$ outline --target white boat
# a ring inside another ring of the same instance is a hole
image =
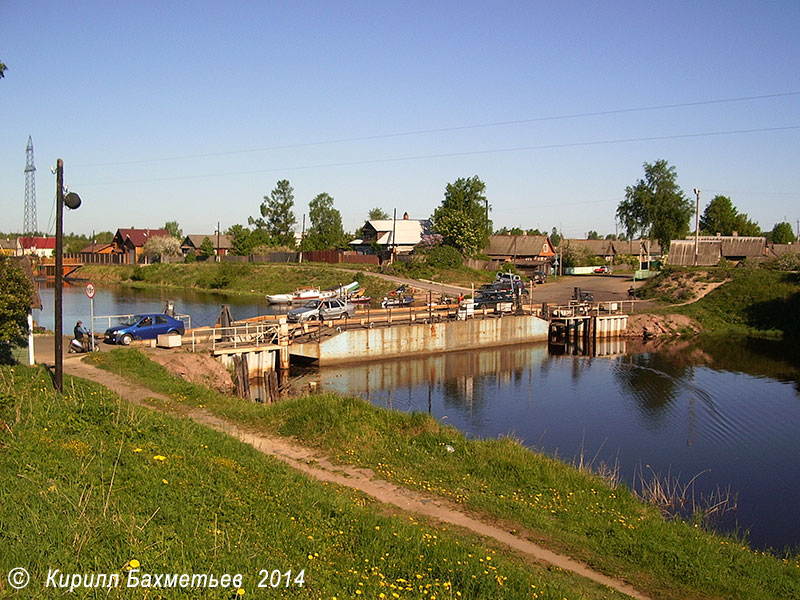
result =
[[[285,294],[267,294],[266,297],[267,302],[271,304],[287,304],[292,302],[293,295],[290,292]]]
[[[309,300],[315,299],[319,299],[322,297],[322,293],[319,288],[302,288],[294,291],[291,295],[291,302],[303,302]]]
[[[343,296],[347,295],[358,289],[359,285],[357,281],[353,281],[352,283],[345,285],[339,286],[325,290],[320,292],[320,297],[325,298]]]

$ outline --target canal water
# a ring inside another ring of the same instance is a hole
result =
[[[738,508],[716,525],[748,534],[748,539],[758,548],[800,547],[800,519],[796,516],[800,500],[800,367],[784,359],[792,348],[763,342],[726,340],[722,343],[631,347],[622,340],[600,348],[606,357],[551,356],[545,344],[449,354],[319,370],[320,388],[363,397],[376,405],[403,411],[424,411],[474,437],[515,436],[525,444],[566,460],[617,466],[622,482],[635,487],[641,474],[677,477],[684,485],[697,475],[693,488],[696,499],[722,489],[738,496]]]
[[[694,476],[695,497],[727,488],[738,497],[738,510],[721,524],[725,527],[738,527],[756,548],[800,548],[800,443],[800,361],[795,348],[772,341],[728,340],[657,345],[616,341],[598,346],[598,356],[551,355],[545,343],[319,369],[301,376],[302,380],[314,380],[322,389],[360,396],[379,406],[406,411],[424,411],[474,437],[514,436],[527,445],[570,461],[582,455],[586,463],[617,465],[622,482],[634,486],[640,473],[677,477],[686,485]],[[175,301],[177,312],[191,314],[193,327],[213,324],[222,304],[229,304],[235,319],[271,313],[265,300],[188,291],[118,288],[98,288],[95,298],[95,315],[161,311],[167,300]],[[64,289],[64,329],[69,332],[77,319],[89,321],[89,302],[81,285]],[[52,330],[53,289],[42,288],[43,310],[34,316],[40,324]]]

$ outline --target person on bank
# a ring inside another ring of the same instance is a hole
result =
[[[88,347],[88,343],[90,332],[83,326],[82,321],[78,320],[76,324],[73,331],[75,339],[81,343],[86,350]]]

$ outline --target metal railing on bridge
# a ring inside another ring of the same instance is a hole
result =
[[[212,351],[223,348],[234,348],[267,345],[278,345],[280,338],[280,324],[275,322],[265,322],[261,323],[249,323],[224,327],[220,326],[198,328],[186,332],[184,339],[191,338],[191,348],[193,352],[200,348],[206,349],[210,346]]]

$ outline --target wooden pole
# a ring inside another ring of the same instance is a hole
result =
[[[63,160],[58,158],[56,168],[56,227],[54,305],[55,335],[54,357],[55,361],[55,369],[54,382],[55,388],[60,394],[63,390],[63,331],[62,306],[63,244],[63,211],[64,201],[63,178]]]

